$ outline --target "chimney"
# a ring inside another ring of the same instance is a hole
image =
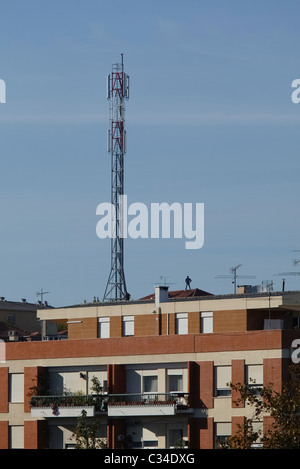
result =
[[[247,294],[251,288],[251,285],[238,285],[238,289],[237,293],[240,294]]]
[[[156,286],[155,289],[155,306],[158,307],[160,303],[167,302],[168,302],[168,286]]]

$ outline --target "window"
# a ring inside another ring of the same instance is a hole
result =
[[[156,393],[158,390],[158,376],[153,376],[149,375],[151,376],[143,376],[143,392],[146,393],[152,393],[150,392]]]
[[[23,373],[19,373],[13,374],[15,373],[11,374],[10,375],[10,402],[15,403],[20,402],[20,403],[24,402],[24,375]]]
[[[247,365],[246,368],[246,381],[248,385],[254,388],[260,389],[263,385],[263,365]]]
[[[216,448],[219,448],[222,444],[226,443],[226,442],[231,435],[231,422],[216,422],[215,425],[215,444]]]
[[[134,316],[125,316],[122,318],[123,324],[123,336],[134,336]]]
[[[108,384],[107,380],[103,380],[103,386],[102,384],[103,388],[103,392],[106,393],[108,392],[108,389],[107,382]]]
[[[169,448],[180,447],[184,446],[184,434],[183,429],[179,428],[177,429],[169,429]]]
[[[258,433],[258,437],[256,441],[251,445],[251,448],[262,448],[263,446],[261,439],[263,432],[263,421],[252,421],[253,432]]]
[[[94,387],[93,381],[95,377],[96,379],[102,388],[102,392],[107,392],[107,371],[92,371],[92,370],[88,372],[88,393],[92,393],[91,394],[95,392],[95,389],[91,389]]]
[[[149,448],[153,449],[158,448],[158,440],[143,440],[142,445],[143,448],[145,449]]]
[[[24,427],[22,426],[10,426],[10,449],[24,449]]]
[[[181,375],[169,375],[169,392],[182,392],[183,390],[183,376]]]
[[[230,396],[231,394],[230,381],[231,383],[231,366],[216,366],[214,370],[215,374],[215,396]]]
[[[176,323],[176,334],[188,334],[188,313],[177,313],[175,317]]]
[[[143,449],[152,448],[150,449],[158,448],[158,439],[157,435],[158,431],[156,424],[150,424],[143,428],[141,422],[134,423],[132,422],[130,430],[127,430],[127,435],[131,443],[131,448],[136,449],[145,448]]]
[[[16,322],[16,316],[13,314],[8,314],[8,322],[11,324],[15,324]]]
[[[202,333],[212,333],[213,331],[213,313],[211,312],[201,312],[200,316],[201,326],[200,324],[201,329],[200,329]]]
[[[102,318],[98,318],[98,337],[101,338],[109,338],[110,336],[110,318],[108,317],[104,317]]]

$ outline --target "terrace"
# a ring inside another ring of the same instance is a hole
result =
[[[77,395],[77,394],[58,396],[59,395],[45,396],[33,396],[31,399],[31,413],[32,417],[42,417],[46,418],[61,417],[77,417],[81,415],[82,410],[86,411],[88,417],[103,414],[109,417],[135,416],[158,415],[174,415],[178,413],[192,412],[189,405],[189,396],[187,393],[173,392],[171,393],[154,393],[114,394],[92,395]]]

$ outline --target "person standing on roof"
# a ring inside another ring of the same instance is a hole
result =
[[[191,286],[190,285],[192,281],[190,277],[188,275],[185,280],[186,285],[185,290],[190,289],[191,289]]]

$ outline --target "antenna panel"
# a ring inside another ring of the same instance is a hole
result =
[[[109,74],[107,77],[107,99],[110,99],[111,97],[111,78]]]
[[[109,129],[107,132],[107,150],[110,154],[111,150],[111,132]]]

